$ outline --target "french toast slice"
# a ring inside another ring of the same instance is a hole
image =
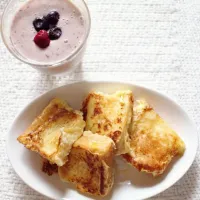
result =
[[[74,142],[83,134],[83,130],[85,126],[85,123],[83,119],[82,113],[79,111],[75,111],[64,101],[55,97],[49,104],[42,112],[32,123],[27,129],[24,133],[17,138],[19,142],[23,144],[28,149],[32,151],[38,152],[42,157],[46,159],[52,164],[58,164],[56,165],[61,166],[66,163],[68,155],[71,149]]]
[[[126,159],[125,160],[140,171],[142,171],[153,174],[155,176],[162,174],[174,156],[181,155],[184,153],[185,148],[185,144],[175,131],[170,128],[169,126],[154,110],[145,100],[138,100],[134,106],[134,110],[132,128],[130,132],[130,136],[131,140],[130,145],[130,152],[122,156]]]
[[[104,94],[100,92],[90,92],[84,101],[82,107],[82,109],[86,123],[85,129],[101,135],[105,135],[111,138],[115,142],[117,149],[116,154],[119,155],[128,152],[129,146],[129,138],[128,131],[131,121],[133,110],[133,95],[131,91],[127,90],[123,91],[118,91],[112,95]]]
[[[99,196],[103,196],[107,195],[110,191],[112,187],[114,179],[113,161],[115,144],[109,137],[95,134],[89,131],[85,131],[82,137],[79,138],[73,145],[73,147],[69,156],[68,162],[63,166],[58,168],[58,172],[61,180],[65,182],[71,182],[75,184],[77,188],[80,192],[92,195]]]
[[[42,159],[42,171],[49,176],[53,176],[51,175],[58,173],[58,168],[57,164],[51,164],[48,160],[44,159]]]

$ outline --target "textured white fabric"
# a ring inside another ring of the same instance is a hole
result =
[[[48,200],[33,190],[23,183],[13,170],[7,158],[5,146],[7,132],[16,114],[31,100],[38,95],[58,86],[68,83],[80,80],[124,80],[132,82],[146,84],[166,93],[173,97],[187,110],[189,115],[194,119],[199,131],[200,107],[200,6],[200,1],[196,0],[87,0],[91,12],[92,22],[92,28],[86,54],[82,65],[71,75],[63,77],[54,77],[43,75],[26,65],[17,60],[9,53],[0,39],[0,128],[1,132],[0,143],[0,199],[5,200]],[[200,156],[198,151],[196,159],[189,171],[178,183],[166,191],[155,197],[150,200],[200,200],[200,175],[199,170]],[[8,0],[0,0],[0,16],[5,5]]]

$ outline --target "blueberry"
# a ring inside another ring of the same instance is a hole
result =
[[[59,39],[62,34],[62,30],[58,27],[56,27],[49,30],[49,36],[50,40],[55,40]]]
[[[52,11],[46,16],[46,20],[47,19],[49,24],[54,25],[56,25],[58,23],[60,16],[58,12],[56,11]]]
[[[52,29],[56,27],[56,25],[49,24],[49,29]]]
[[[49,24],[45,17],[41,18],[37,18],[33,21],[33,25],[36,31],[39,32],[41,30],[48,30],[49,28]]]

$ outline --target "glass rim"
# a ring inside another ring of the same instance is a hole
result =
[[[91,27],[91,18],[89,9],[85,1],[86,0],[81,0],[83,3],[86,9],[88,17],[88,27],[86,31],[86,33],[82,42],[80,46],[71,54],[65,58],[61,60],[51,64],[41,64],[38,62],[33,61],[35,60],[31,60],[24,58],[23,60],[23,56],[19,54],[21,56],[18,56],[16,52],[9,46],[5,39],[3,30],[4,28],[3,21],[5,17],[5,15],[11,1],[12,0],[10,0],[6,6],[2,14],[1,23],[1,35],[3,42],[11,54],[16,58],[26,64],[31,65],[37,68],[37,67],[42,68],[55,68],[64,64],[68,61],[72,60],[72,58],[76,56],[78,53],[84,46],[89,36],[90,31]]]

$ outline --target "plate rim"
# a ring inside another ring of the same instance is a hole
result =
[[[195,150],[191,162],[181,175],[180,175],[174,180],[168,184],[167,184],[158,191],[157,190],[150,195],[144,196],[143,199],[145,199],[150,198],[163,192],[174,185],[176,183],[186,174],[194,162],[196,157],[199,146],[199,136],[198,134],[196,125],[192,117],[186,111],[184,107],[185,106],[182,106],[175,100],[169,95],[162,91],[159,91],[152,86],[152,87],[148,86],[145,84],[138,84],[134,82],[129,81],[125,81],[119,80],[121,81],[98,80],[94,81],[94,80],[89,81],[87,80],[82,80],[78,81],[75,81],[71,83],[67,83],[63,85],[56,87],[46,91],[39,95],[38,95],[31,100],[26,104],[23,107],[20,111],[18,111],[12,122],[10,127],[7,133],[6,140],[6,153],[9,161],[13,169],[20,179],[27,185],[32,189],[40,194],[49,198],[51,199],[53,198],[49,196],[36,189],[29,183],[22,178],[19,174],[15,168],[10,155],[9,152],[9,139],[11,131],[16,123],[18,119],[30,105],[41,98],[42,98],[49,93],[51,93],[56,90],[64,87],[76,84],[84,83],[95,84],[107,84],[105,83],[111,84],[115,84],[130,85],[134,87],[137,87],[142,89],[149,90],[159,96],[159,95],[165,98],[169,101],[172,102],[180,109],[185,113],[189,120],[189,121],[194,129],[195,130],[193,134],[196,138],[197,143],[196,141]],[[70,200],[72,199],[64,198],[64,200]],[[140,199],[135,199],[138,200],[142,200]],[[103,197],[102,200],[104,199]]]

